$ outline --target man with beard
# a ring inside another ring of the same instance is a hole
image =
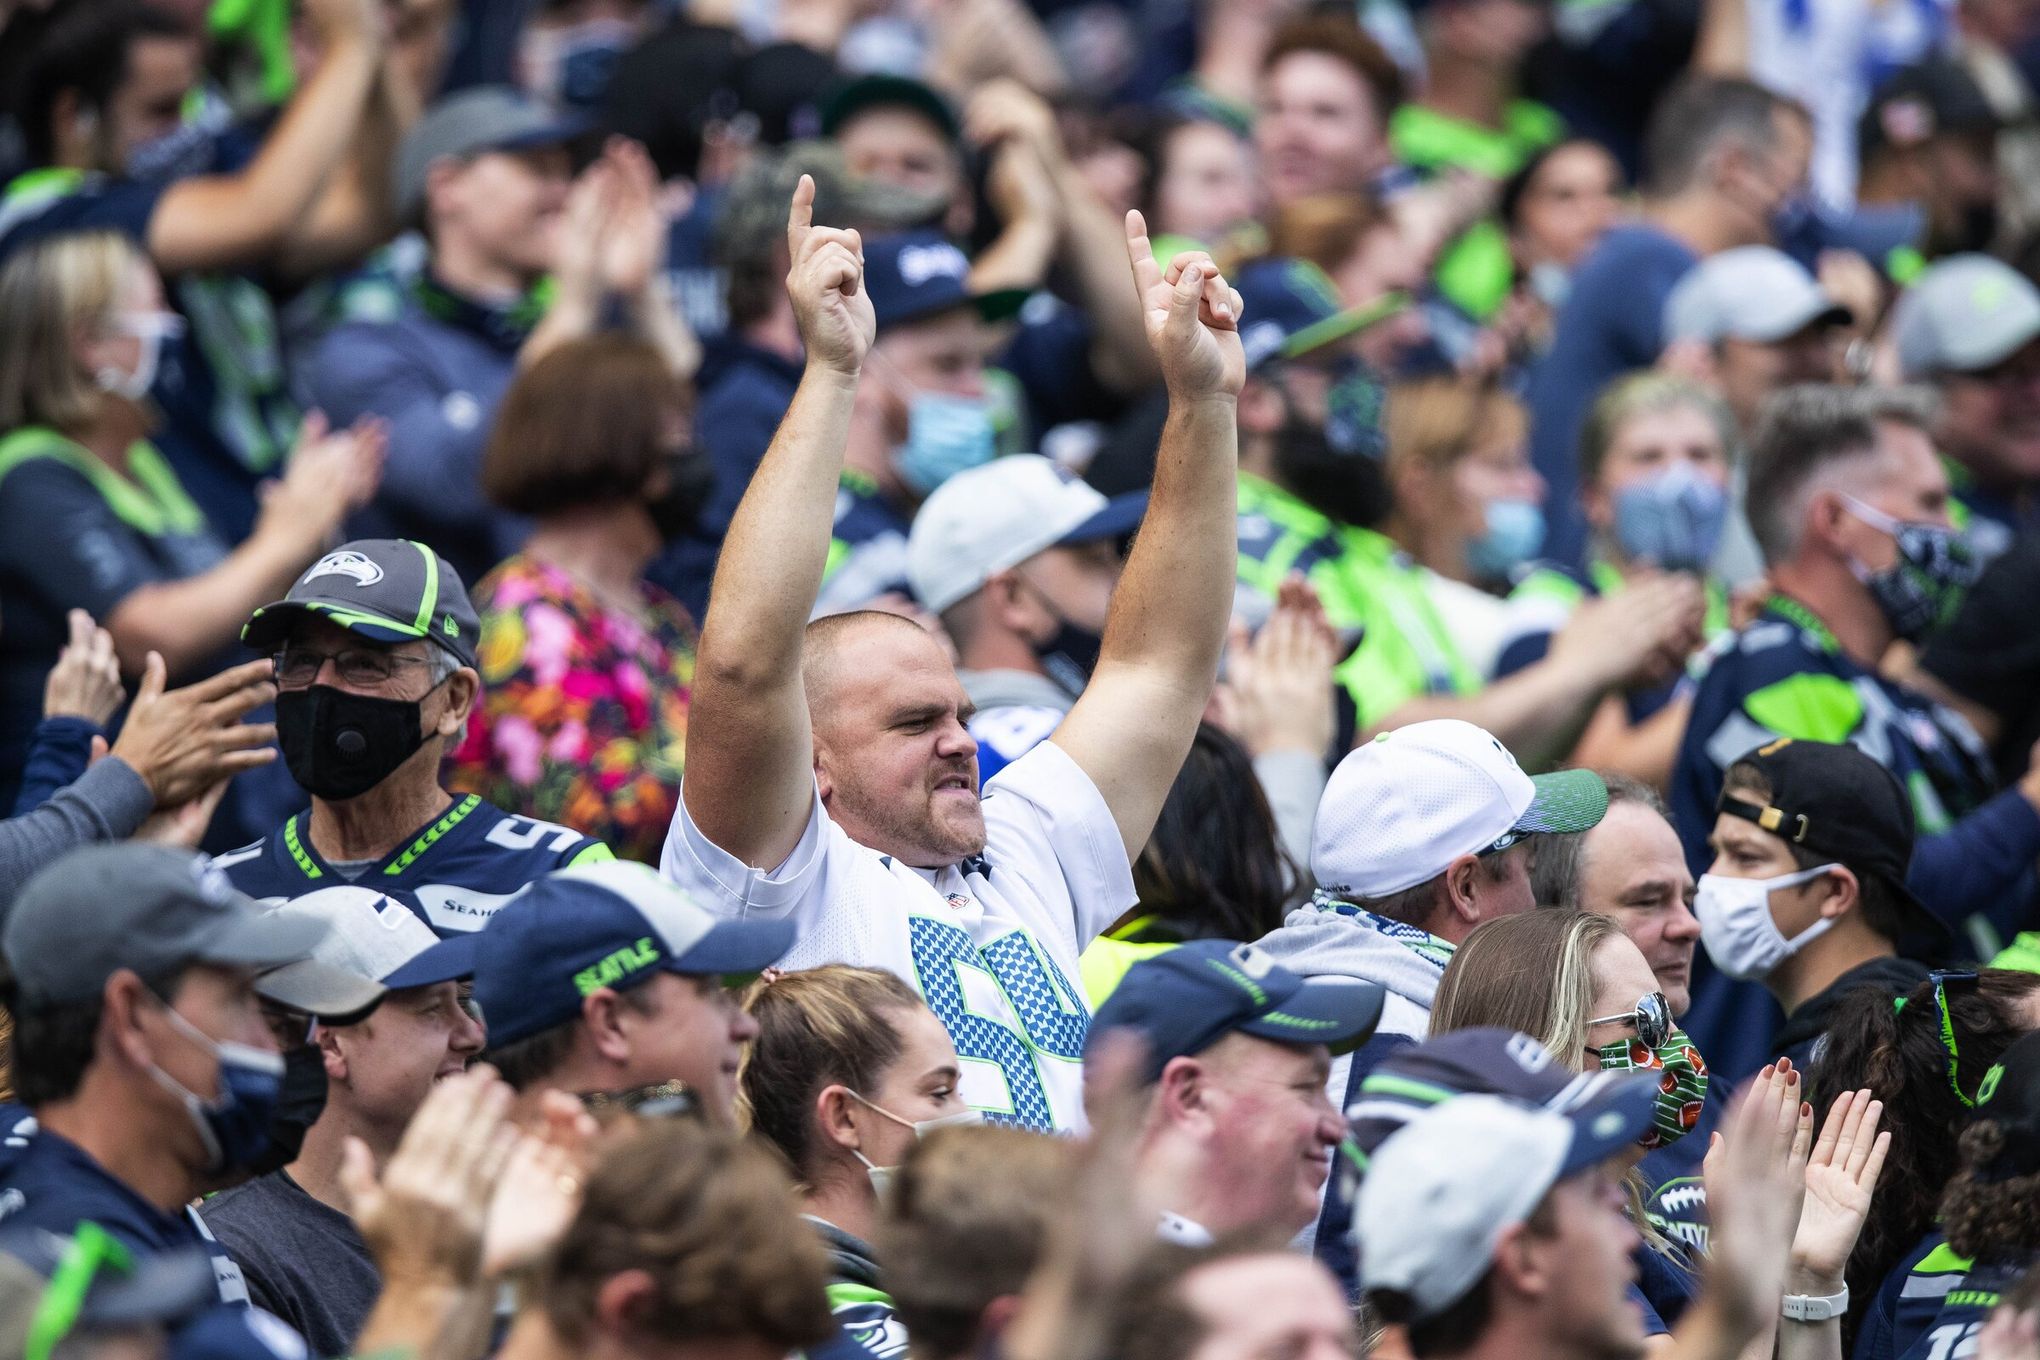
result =
[[[1491,731],[1527,764],[1544,764],[1568,752],[1601,698],[1674,663],[1701,608],[1696,585],[1668,577],[1591,602],[1574,615],[1543,660],[1491,686],[1464,654],[1429,593],[1427,573],[1378,529],[1392,507],[1383,465],[1382,390],[1352,350],[1357,337],[1378,315],[1372,306],[1341,310],[1330,279],[1306,261],[1273,257],[1244,270],[1239,283],[1249,318],[1243,337],[1249,372],[1240,400],[1239,557],[1236,611],[1258,622],[1290,573],[1305,575],[1323,601],[1328,620],[1356,644],[1337,672],[1351,735],[1358,737],[1429,718],[1459,718]]]

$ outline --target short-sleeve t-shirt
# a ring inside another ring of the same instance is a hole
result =
[[[793,921],[797,940],[781,966],[796,969],[839,963],[886,969],[915,986],[947,1029],[961,1058],[963,1095],[992,1121],[1041,1130],[1082,1129],[1081,1061],[1090,1014],[1077,980],[1079,952],[1137,900],[1130,868],[1112,811],[1083,769],[1055,743],[1045,741],[990,780],[982,796],[987,838],[984,854],[940,870],[917,869],[855,842],[831,820],[817,795],[800,842],[783,863],[768,870],[748,866],[709,841],[689,816],[684,797],[663,854],[662,871],[716,914]]]
[[[368,1247],[351,1219],[307,1193],[281,1170],[220,1193],[201,1206],[200,1217],[242,1265],[251,1302],[290,1323],[318,1356],[348,1355],[381,1290],[381,1277]]]

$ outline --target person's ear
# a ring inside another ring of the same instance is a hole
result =
[[[104,984],[99,1044],[112,1046],[132,1067],[145,1068],[154,1066],[154,1054],[149,1041],[141,1030],[140,1013],[153,1002],[140,978],[132,970],[122,969],[114,972]]]
[[[1503,1228],[1497,1239],[1492,1266],[1495,1286],[1518,1296],[1533,1299],[1540,1297],[1547,1291],[1550,1281],[1550,1270],[1539,1249],[1540,1239],[1521,1222]]]
[[[344,1082],[348,1076],[348,1061],[342,1046],[341,1031],[321,1024],[315,1031],[312,1042],[319,1049],[329,1082]]]
[[[657,1305],[657,1286],[648,1271],[630,1268],[604,1280],[597,1290],[594,1302],[594,1320],[598,1331],[611,1336],[622,1336],[646,1331],[645,1323]]]
[[[1177,1124],[1197,1124],[1208,1121],[1210,1115],[1208,1073],[1201,1061],[1194,1057],[1179,1056],[1169,1059],[1156,1082],[1156,1098],[1167,1122]]]
[[[1476,883],[1480,869],[1477,856],[1468,853],[1457,858],[1448,865],[1444,875],[1445,905],[1452,919],[1463,922],[1469,927],[1480,923]]]
[[[598,1056],[613,1063],[626,1063],[631,1056],[632,1044],[625,1018],[627,1008],[616,990],[606,987],[597,989],[583,999],[582,1016],[588,1039]]]
[[[1818,911],[1821,919],[1836,919],[1855,908],[1860,903],[1860,881],[1851,869],[1842,865],[1837,865],[1811,886],[1821,893]]]
[[[817,1124],[824,1137],[841,1149],[861,1151],[861,1137],[852,1118],[852,1108],[856,1103],[847,1088],[839,1084],[833,1084],[823,1088],[815,1097],[815,1112]]]
[[[1026,589],[1017,572],[1010,568],[995,573],[988,578],[984,587],[980,608],[988,612],[1006,630],[1024,637],[1032,638],[1043,631],[1043,611],[1034,593]]]
[[[444,705],[436,724],[437,735],[451,738],[457,734],[470,715],[479,694],[479,676],[471,667],[463,666],[450,675],[443,685]]]
[[[455,205],[452,201],[457,195],[458,182],[466,167],[453,157],[439,157],[429,164],[425,172],[423,201],[426,206],[427,219],[450,210]]]
[[[1831,556],[1844,557],[1849,555],[1848,511],[1841,494],[1831,491],[1818,491],[1809,498],[1804,514],[1803,536],[1807,542],[1817,544]]]

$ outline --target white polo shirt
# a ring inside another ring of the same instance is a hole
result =
[[[818,794],[802,838],[785,862],[768,871],[746,865],[708,840],[691,819],[683,797],[662,855],[662,872],[716,914],[755,919],[792,919],[797,939],[780,966],[795,970],[837,963],[885,969],[914,985],[946,1027],[961,1058],[963,1097],[994,1120],[1042,1130],[1082,1130],[1081,1058],[1090,1016],[1078,979],[1078,954],[1136,900],[1130,867],[1113,815],[1093,782],[1059,746],[1045,741],[997,774],[983,792],[987,842],[983,856],[940,870],[915,869],[851,840],[828,816]]]

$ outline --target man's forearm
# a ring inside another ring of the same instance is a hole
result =
[[[1114,596],[1101,654],[1101,664],[1134,666],[1163,671],[1201,693],[1214,680],[1235,582],[1237,531],[1237,412],[1233,398],[1210,395],[1186,402],[1173,399],[1160,441],[1155,479],[1146,517]]]

